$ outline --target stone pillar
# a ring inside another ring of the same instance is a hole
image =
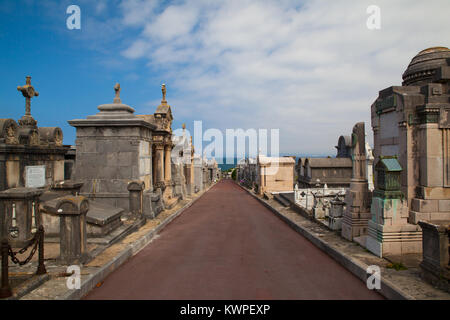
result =
[[[156,169],[155,171],[156,175],[155,179],[156,183],[157,184],[164,181],[165,180],[164,171],[164,145],[159,143],[155,143],[156,153]]]
[[[0,192],[1,207],[4,207],[4,212],[1,212],[0,221],[0,239],[7,238],[9,243],[13,246],[21,247],[26,245],[29,239],[33,237],[33,233],[37,230],[38,226],[42,224],[41,216],[39,210],[39,197],[43,192],[43,190],[32,188],[21,188],[8,189]]]
[[[185,168],[186,176],[186,186],[187,194],[190,196],[192,193],[193,186],[192,179],[192,164],[189,163],[182,166]]]
[[[87,244],[86,221],[86,215],[89,209],[89,203],[86,197],[80,196],[75,197],[71,196],[68,196],[46,201],[45,210],[60,215],[60,261],[68,265],[87,262],[86,261],[88,257]]]
[[[168,186],[169,185],[172,178],[171,175],[171,145],[166,145],[164,149],[165,156],[164,157],[165,162],[164,169],[165,169],[164,176],[164,181],[168,182]]]
[[[135,216],[138,217],[142,217],[143,215],[143,191],[145,188],[145,183],[142,181],[132,181],[128,184],[129,198],[129,203],[130,213]]]
[[[345,201],[347,207],[343,217],[342,226],[342,236],[351,241],[356,237],[365,236],[367,233],[367,224],[371,216],[370,209],[370,202],[371,202],[366,172],[365,128],[364,122],[359,122],[353,127],[352,136],[352,165],[353,169],[350,187],[346,194]]]

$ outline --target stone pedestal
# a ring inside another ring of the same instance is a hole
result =
[[[422,229],[423,235],[423,260],[421,264],[422,276],[428,282],[450,293],[450,273],[449,248],[450,226],[447,220],[437,224],[433,224],[422,221],[418,223]]]
[[[371,214],[369,208],[370,195],[368,191],[368,184],[366,181],[362,182],[358,181],[352,181],[350,187],[345,196],[346,209],[343,215],[342,222],[342,230],[341,235],[345,238],[351,241],[356,237],[359,237],[367,234],[368,222],[371,217]]]
[[[132,181],[128,184],[129,198],[129,209],[131,214],[137,217],[143,217],[143,190],[145,189],[145,185],[144,182],[140,181]]]
[[[402,170],[396,156],[381,156],[375,168],[377,172],[377,182],[372,201],[371,210],[371,219],[368,224],[369,228],[368,236],[366,242],[367,249],[378,256],[391,255],[399,255],[411,253],[418,253],[422,251],[422,233],[419,226],[407,223],[409,214],[407,201],[404,195],[400,190],[401,186],[401,182],[400,178]]]
[[[2,210],[0,220],[0,239],[7,238],[9,243],[13,246],[22,247],[26,245],[29,239],[33,238],[33,233],[37,231],[38,226],[42,224],[41,217],[39,210],[39,197],[43,192],[43,190],[32,188],[13,188],[0,192],[0,207]]]
[[[398,199],[386,199],[375,197],[372,200],[371,212],[372,218],[368,223],[368,236],[366,240],[366,246],[369,251],[380,257],[387,255],[399,255],[411,253],[418,253],[422,251],[422,233],[419,226],[407,223],[408,215],[409,215],[406,200]]]
[[[333,230],[341,230],[342,226],[342,220],[345,204],[346,203],[338,199],[335,199],[330,201],[329,220],[329,228]]]
[[[72,197],[67,196],[51,200],[46,203],[45,208],[48,211],[59,215],[60,219],[60,256],[59,258],[61,262],[68,265],[83,263],[88,259],[87,243],[86,220],[86,215],[89,209],[89,202],[84,196]]]

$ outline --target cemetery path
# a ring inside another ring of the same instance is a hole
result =
[[[104,280],[103,285],[92,290],[84,299],[384,299],[378,293],[368,290],[364,283],[302,236],[294,231],[254,198],[230,180],[222,180],[206,193],[162,231],[157,238]]]

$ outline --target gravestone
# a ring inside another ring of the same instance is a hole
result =
[[[343,237],[351,241],[356,237],[367,235],[367,224],[371,216],[370,209],[370,199],[371,195],[368,189],[368,184],[366,172],[366,160],[365,127],[364,122],[359,122],[353,127],[352,136],[352,177],[350,187],[347,191],[345,199],[346,209],[343,216],[341,233]]]

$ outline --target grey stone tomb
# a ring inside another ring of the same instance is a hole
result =
[[[154,216],[152,201],[158,195],[153,192],[152,161],[152,136],[155,126],[134,114],[134,109],[128,105],[122,104],[120,97],[120,85],[116,84],[115,88],[116,94],[113,104],[105,104],[98,107],[100,112],[85,119],[78,119],[68,121],[71,126],[75,127],[77,131],[76,148],[76,158],[74,180],[84,182],[80,194],[86,196],[91,200],[117,208],[122,208],[127,212],[131,210],[130,205],[128,185],[130,181],[142,181],[146,184],[143,193],[143,200],[144,216]]]

